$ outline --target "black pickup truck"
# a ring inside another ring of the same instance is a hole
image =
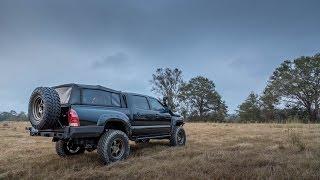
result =
[[[148,143],[150,139],[169,139],[171,146],[185,146],[186,136],[183,126],[184,123],[182,117],[172,112],[166,105],[155,98],[139,94],[121,92],[100,86],[73,84],[66,84],[54,87],[39,87],[34,90],[30,98],[28,115],[32,126],[28,128],[31,136],[41,136],[52,137],[53,142],[56,142],[56,151],[59,156],[63,157],[83,153],[86,151],[92,151],[96,149],[102,163],[106,164],[124,159],[128,157],[130,151],[129,140],[139,143]]]

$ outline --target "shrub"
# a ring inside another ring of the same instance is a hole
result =
[[[288,140],[291,145],[297,147],[299,151],[303,151],[306,150],[306,144],[303,139],[302,134],[297,132],[293,130],[288,129]]]

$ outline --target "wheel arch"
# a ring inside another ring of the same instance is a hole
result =
[[[180,126],[184,125],[184,122],[182,121],[175,121],[175,125],[174,123],[175,126]]]
[[[124,132],[129,136],[131,133],[131,128],[129,120],[129,118],[124,114],[123,113],[114,111],[115,112],[110,112],[101,116],[100,117],[97,123],[97,125],[106,127],[104,128],[107,129],[113,129],[120,130]]]
[[[120,119],[110,119],[106,121],[104,126],[106,130],[107,129],[111,129],[123,131],[125,133],[129,136],[131,132],[130,129],[130,125],[126,122]]]
[[[182,117],[173,117],[172,120],[172,127],[176,126],[180,126],[184,125],[185,122],[184,121]]]

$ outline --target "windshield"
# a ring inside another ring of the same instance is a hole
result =
[[[54,89],[58,92],[60,99],[60,103],[63,104],[67,104],[69,101],[71,93],[72,87],[58,87],[60,88],[56,88]]]

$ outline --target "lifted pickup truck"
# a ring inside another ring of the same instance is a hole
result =
[[[86,151],[92,151],[96,149],[102,163],[106,164],[124,159],[128,157],[130,151],[129,140],[135,141],[137,143],[147,143],[151,139],[169,139],[171,146],[183,146],[186,142],[186,135],[182,126],[184,123],[182,117],[173,113],[166,105],[155,98],[138,94],[121,92],[100,86],[73,84],[66,84],[50,88],[46,87],[39,87],[34,90],[30,98],[28,115],[32,126],[28,128],[31,136],[39,136],[52,137],[53,142],[56,142],[56,151],[59,156],[63,157],[83,153]]]

